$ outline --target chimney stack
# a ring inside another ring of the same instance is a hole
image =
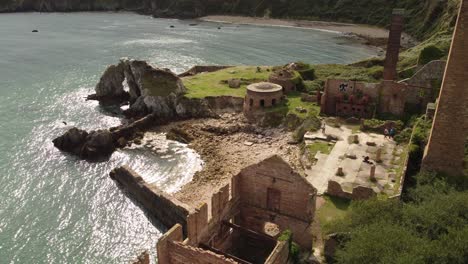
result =
[[[397,80],[397,65],[399,57],[399,53],[401,44],[401,36],[403,31],[404,21],[404,9],[394,9],[392,14],[392,18],[388,40],[386,56],[384,66],[384,71],[383,76],[384,80]]]
[[[468,0],[462,0],[450,50],[447,64],[437,105],[431,132],[426,149],[422,165],[423,169],[437,171],[453,176],[463,175],[464,169],[465,143],[468,136],[468,64],[467,48],[468,46]]]

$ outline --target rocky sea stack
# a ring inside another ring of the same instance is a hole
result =
[[[89,95],[86,100],[98,100],[102,106],[114,105],[120,106],[129,104],[129,108],[123,112],[126,119],[125,124],[118,127],[88,132],[73,127],[63,135],[53,140],[54,146],[61,150],[75,155],[83,159],[94,161],[100,161],[108,159],[115,150],[127,146],[131,141],[141,137],[148,128],[177,120],[208,117],[218,117],[214,109],[217,109],[221,99],[224,108],[232,105],[230,98],[212,99],[192,99],[185,97],[186,90],[181,79],[175,74],[167,69],[154,68],[144,61],[123,58],[118,64],[108,66],[95,88],[95,94]]]

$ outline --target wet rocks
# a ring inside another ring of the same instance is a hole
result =
[[[53,140],[53,143],[55,147],[61,150],[75,155],[83,159],[91,161],[98,161],[109,158],[111,154],[115,151],[117,145],[111,132],[104,130],[92,131],[89,133],[83,130],[76,128],[72,128],[63,135]]]
[[[69,130],[63,135],[53,140],[53,143],[55,147],[63,151],[75,154],[75,155],[79,155],[81,151],[81,149],[88,135],[88,132],[79,129],[74,127]]]
[[[193,137],[182,128],[176,127],[174,128],[172,128],[166,135],[166,137],[168,140],[172,140],[180,142],[186,144],[190,143],[193,139]]]

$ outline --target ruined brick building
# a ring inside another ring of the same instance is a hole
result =
[[[430,136],[423,161],[423,168],[427,170],[434,170],[454,175],[462,175],[464,167],[465,144],[468,134],[468,31],[468,0],[462,1],[449,55],[448,61],[438,102]]]
[[[302,176],[294,172],[292,168],[277,155],[256,164],[248,167],[232,178],[231,184],[224,187],[212,197],[210,212],[206,203],[199,206],[197,210],[189,215],[187,219],[187,238],[183,237],[182,227],[178,224],[168,231],[159,241],[157,247],[159,264],[206,263],[224,264],[229,263],[259,263],[280,264],[287,262],[289,247],[285,241],[278,241],[278,237],[281,232],[287,229],[292,231],[294,240],[303,248],[310,250],[312,245],[311,223],[315,213],[316,189]]]
[[[324,92],[321,98],[321,113],[329,115],[349,117],[351,116],[365,118],[373,117],[376,113],[385,114],[390,114],[396,116],[401,116],[406,112],[423,112],[426,108],[427,104],[433,102],[435,97],[434,91],[438,89],[437,82],[442,77],[445,64],[443,61],[434,61],[422,67],[409,79],[398,81],[397,66],[399,56],[401,35],[403,31],[404,11],[400,9],[395,9],[393,13],[388,42],[386,57],[384,62],[383,79],[382,83],[371,83],[359,82],[351,80],[331,79],[327,80],[324,87]]]

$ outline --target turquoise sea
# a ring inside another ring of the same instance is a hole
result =
[[[277,65],[299,60],[312,63],[348,63],[375,55],[375,51],[343,38],[334,33],[313,30],[272,27],[222,25],[220,30],[217,23],[200,23],[196,26],[189,26],[194,21],[164,20],[128,13],[55,13],[49,14],[22,13],[18,14],[0,14],[0,263],[126,263],[143,250],[154,250],[157,240],[165,229],[156,222],[150,222],[140,208],[131,201],[107,175],[112,168],[127,164],[151,182],[156,183],[168,192],[174,192],[190,180],[194,172],[200,169],[203,163],[195,152],[181,144],[164,140],[163,136],[152,139],[159,146],[151,152],[147,145],[116,152],[107,163],[88,163],[62,153],[53,147],[51,140],[73,126],[88,129],[105,128],[119,124],[119,117],[110,115],[94,102],[85,102],[84,97],[91,93],[106,65],[116,63],[122,57],[146,59],[156,66],[165,67],[180,72],[196,64],[216,64]],[[31,33],[34,28],[39,33]]]

